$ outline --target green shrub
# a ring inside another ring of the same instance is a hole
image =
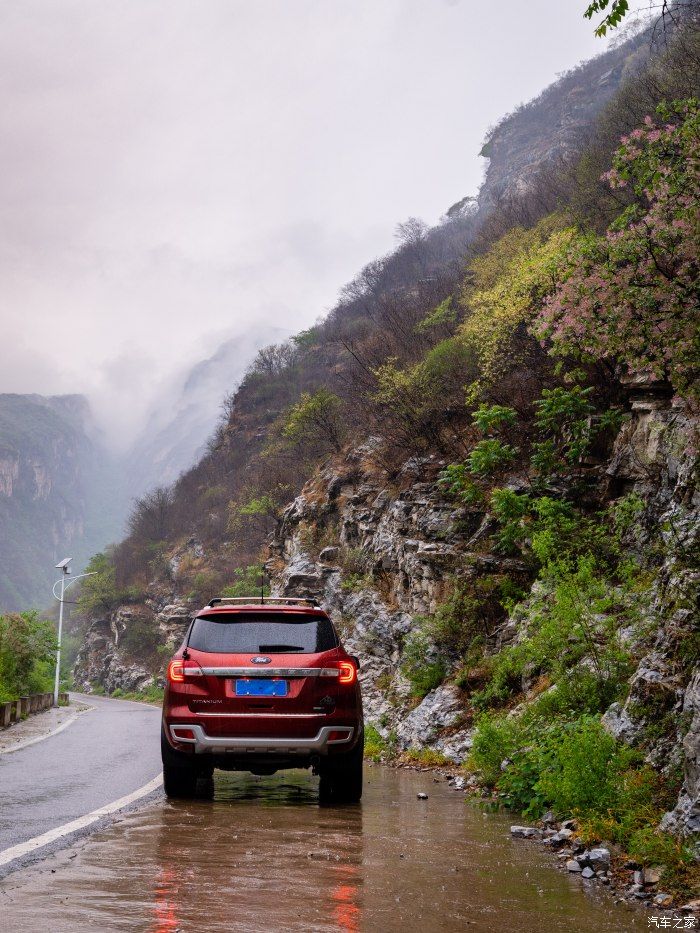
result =
[[[525,715],[545,721],[560,718],[568,718],[585,713],[590,714],[603,713],[615,700],[619,699],[625,688],[624,678],[602,677],[587,669],[579,667],[561,674],[553,687],[539,696]]]
[[[402,756],[405,760],[429,767],[437,767],[451,764],[451,760],[438,750],[430,748],[409,748],[404,752]]]
[[[415,627],[408,635],[404,644],[402,659],[401,671],[411,684],[413,695],[421,699],[441,684],[445,676],[446,670],[444,661],[437,653],[427,633],[420,627]]]
[[[35,611],[0,616],[0,702],[6,702],[31,693],[48,692],[52,689],[55,654],[57,644],[52,623],[39,618]]]
[[[457,310],[452,307],[452,296],[448,297],[427,314],[415,327],[416,333],[428,333],[433,330],[446,328],[451,329],[457,320]]]
[[[506,578],[492,575],[474,578],[452,578],[448,581],[450,589],[448,595],[437,609],[433,616],[424,618],[421,626],[441,653],[453,657],[465,654],[477,636],[488,636],[504,614],[503,601],[506,597],[502,595],[504,586],[506,592],[512,592],[504,582]]]
[[[560,386],[553,389],[543,389],[539,400],[535,402],[535,426],[552,440],[563,461],[570,464],[576,463],[589,448],[592,437],[591,418],[594,408],[589,397],[593,391],[592,387],[583,388],[577,385],[570,388]]]
[[[489,683],[471,698],[477,708],[484,709],[504,703],[520,686],[523,675],[527,672],[531,678],[544,674],[558,684],[557,692],[540,699],[538,703],[552,707],[561,703],[562,713],[570,703],[578,712],[604,709],[606,703],[618,698],[625,689],[625,683],[631,672],[631,658],[619,640],[620,620],[626,618],[624,605],[615,605],[615,591],[600,572],[593,557],[579,558],[574,568],[552,564],[540,592],[531,597],[523,610],[525,635],[518,644],[507,647],[489,660]],[[586,668],[577,668],[585,658]]]
[[[468,470],[473,474],[481,476],[487,476],[504,469],[512,463],[518,452],[513,446],[495,438],[486,438],[481,440],[476,444],[467,457]]]
[[[473,421],[484,435],[489,435],[502,428],[514,425],[517,420],[517,412],[512,408],[499,405],[489,405],[482,403],[473,414]]]
[[[499,796],[505,806],[521,811],[530,818],[538,818],[548,807],[547,799],[539,785],[540,776],[545,772],[552,754],[552,750],[548,742],[544,741],[514,751],[498,781]]]
[[[343,570],[343,576],[341,587],[344,591],[351,592],[371,586],[373,581],[369,566],[368,556],[360,547],[352,547],[342,550],[340,558],[340,563]]]
[[[479,719],[468,762],[470,767],[479,771],[485,783],[490,786],[495,785],[501,775],[501,764],[515,753],[521,745],[523,738],[522,726],[516,718],[495,717],[487,714]]]
[[[233,582],[222,588],[220,595],[231,598],[252,596],[261,594],[261,581],[263,581],[262,591],[263,595],[269,595],[270,591],[269,583],[265,581],[264,570],[261,564],[255,564],[235,569],[232,573]]]
[[[110,695],[115,698],[120,698],[130,700],[157,704],[162,703],[164,695],[164,690],[153,683],[141,691],[124,691],[119,687]]]
[[[471,701],[475,708],[483,710],[504,704],[515,692],[520,692],[522,680],[526,665],[526,656],[520,645],[505,648],[493,658],[487,659],[488,682],[483,689],[472,694]]]
[[[455,463],[447,466],[439,473],[438,484],[447,495],[468,506],[483,503],[484,497],[483,491],[474,481],[466,464],[460,463]]]
[[[637,493],[631,493],[616,501],[611,508],[615,529],[618,535],[624,535],[630,531],[637,523],[645,507],[645,502]]]
[[[376,728],[371,725],[365,725],[365,745],[364,752],[365,758],[375,761],[379,761],[382,757],[390,757],[394,755],[396,750],[396,743],[395,736],[390,735],[388,739],[384,739]]]
[[[470,757],[470,765],[480,771],[485,782],[497,788],[506,804],[534,817],[549,807],[561,815],[608,815],[627,806],[626,776],[634,764],[639,762],[639,753],[617,743],[603,728],[597,717],[585,715],[570,721],[524,723],[520,717],[488,716],[480,718]]]
[[[551,733],[552,753],[547,756],[546,769],[540,774],[535,787],[545,804],[559,814],[580,813],[606,813],[619,803],[620,780],[618,775],[630,765],[634,753],[626,747],[619,747],[613,737],[605,731],[598,718],[585,716],[573,723],[560,727],[554,727]]]

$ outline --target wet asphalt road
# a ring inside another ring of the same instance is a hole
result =
[[[553,858],[542,847],[511,839],[507,815],[483,812],[430,772],[419,773],[367,765],[364,801],[359,805],[320,807],[317,780],[309,772],[291,771],[263,778],[246,774],[217,772],[213,783],[194,801],[167,801],[160,790],[139,800],[136,807],[89,827],[98,831],[79,839],[74,834],[34,853],[33,865],[15,861],[0,882],[0,928],[17,933],[79,933],[96,930],[102,933],[255,933],[355,931],[446,931],[492,931],[606,933],[646,928],[645,918],[584,890],[580,879],[553,869]],[[99,808],[144,786],[159,774],[159,709],[139,704],[90,697],[96,707],[59,734],[19,751],[0,756],[0,851]]]
[[[68,728],[33,745],[0,755],[0,857],[7,850],[86,815],[136,791],[158,776],[161,770],[159,738],[161,708],[133,702],[73,694],[72,697],[95,707],[81,714]],[[55,841],[49,846],[0,867],[0,877],[32,858],[42,857],[71,840],[69,836]]]
[[[265,778],[216,772],[212,795],[191,801],[155,800],[72,847],[0,880],[0,926],[14,933],[121,933],[331,933],[335,931],[368,931],[372,933],[513,933],[614,933],[647,928],[646,917],[585,893],[580,879],[552,868],[553,857],[539,846],[510,838],[508,816],[482,812],[444,782],[433,782],[433,775],[367,765],[366,792],[360,805],[319,807],[318,781],[307,772],[289,771]],[[418,792],[427,792],[428,800],[417,800]]]

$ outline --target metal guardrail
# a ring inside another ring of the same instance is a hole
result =
[[[15,700],[0,704],[0,729],[22,720],[33,714],[41,712],[53,706],[53,692],[20,697]],[[59,693],[59,703],[68,703],[69,697],[67,692]]]

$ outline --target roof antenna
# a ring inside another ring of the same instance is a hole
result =
[[[264,565],[261,565],[260,586],[260,599],[261,605],[264,605]]]
[[[182,655],[183,660],[186,660],[190,658],[189,645],[190,638],[194,625],[194,619],[192,619],[188,628],[186,636],[184,649]]]

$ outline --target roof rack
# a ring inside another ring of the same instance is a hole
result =
[[[219,604],[224,605],[291,605],[306,606],[315,608],[320,607],[320,603],[314,598],[288,598],[264,596],[257,595],[249,597],[215,597],[211,599],[207,605],[212,606]]]

